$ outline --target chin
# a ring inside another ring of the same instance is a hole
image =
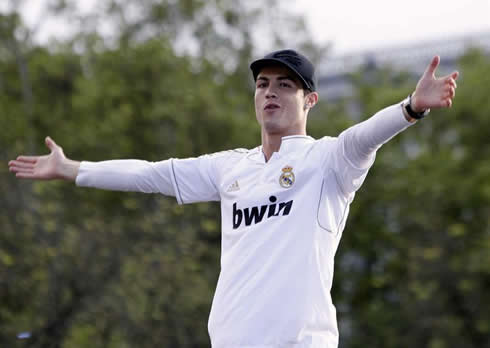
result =
[[[269,134],[282,134],[284,131],[284,127],[283,127],[275,122],[264,122],[263,127],[264,131]]]

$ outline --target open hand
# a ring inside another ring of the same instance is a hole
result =
[[[44,180],[61,179],[73,180],[75,178],[78,171],[79,163],[66,158],[61,147],[56,144],[50,137],[46,137],[45,141],[46,145],[51,151],[50,155],[36,156],[20,156],[15,160],[13,160],[8,163],[10,171],[16,174],[16,177],[20,178]]]
[[[438,108],[451,107],[453,98],[455,97],[456,81],[459,75],[458,70],[449,75],[439,78],[435,78],[435,73],[440,61],[440,56],[435,56],[418,82],[415,91],[412,96],[412,109],[416,112],[421,112],[427,109],[434,108]]]

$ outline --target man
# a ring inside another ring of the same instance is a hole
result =
[[[419,81],[413,94],[403,102],[386,108],[367,120],[344,131],[338,138],[326,137],[316,140],[306,135],[307,112],[318,102],[314,67],[306,57],[292,50],[285,50],[272,53],[252,63],[251,68],[256,83],[255,94],[256,117],[261,129],[262,145],[252,150],[239,149],[188,159],[172,159],[153,163],[136,160],[120,160],[100,162],[77,162],[66,158],[61,147],[48,137],[45,142],[52,153],[44,156],[21,156],[9,162],[10,170],[20,178],[76,180],[76,185],[116,190],[154,192],[175,196],[179,204],[201,201],[221,201],[222,223],[221,270],[209,319],[209,330],[212,346],[216,348],[334,348],[339,344],[335,308],[332,303],[330,293],[333,276],[333,261],[355,192],[360,187],[373,163],[377,149],[394,136],[427,114],[430,108],[450,107],[455,94],[457,72],[442,78],[435,78],[434,73],[439,63],[439,57],[435,57]]]

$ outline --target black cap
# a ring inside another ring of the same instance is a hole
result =
[[[292,70],[300,79],[303,83],[304,87],[312,91],[316,91],[316,82],[315,69],[312,63],[303,55],[291,49],[276,51],[266,55],[266,56],[251,63],[250,67],[253,73],[254,80],[256,80],[258,75],[263,67],[278,64],[283,65]]]

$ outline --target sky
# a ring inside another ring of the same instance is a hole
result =
[[[293,10],[306,16],[307,22],[316,42],[322,44],[331,43],[332,52],[338,54],[344,54],[371,49],[387,47],[462,36],[473,33],[490,32],[490,0],[412,0],[408,1],[392,0],[339,0],[335,1],[327,0],[295,0]]]
[[[412,0],[408,1],[394,0],[371,0],[367,1],[357,0],[283,0],[284,7],[293,12],[304,15],[315,42],[319,44],[331,44],[331,54],[336,55],[347,54],[366,50],[463,36],[472,33],[490,33],[490,0]],[[24,10],[25,18],[31,25],[39,20],[40,13],[39,8],[48,0],[28,0]],[[41,36],[41,40],[45,40],[54,33],[61,35],[70,31],[66,24],[58,23],[53,23],[45,27],[45,31]],[[89,7],[95,0],[80,0],[80,7]]]

